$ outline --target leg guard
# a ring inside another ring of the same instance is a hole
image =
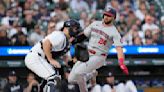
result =
[[[39,88],[39,92],[44,92],[43,89],[47,83],[47,82],[48,81],[43,79],[39,85],[40,89]]]
[[[43,89],[43,92],[56,92],[56,83],[51,81],[49,81],[45,86]]]
[[[50,76],[47,80],[47,84],[44,86],[43,91],[44,92],[59,92],[60,87],[60,83],[61,77],[58,75],[52,75],[54,76]]]

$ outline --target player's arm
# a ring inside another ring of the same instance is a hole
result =
[[[116,48],[118,60],[119,65],[123,72],[128,75],[129,74],[128,69],[124,63],[124,55],[122,47],[121,37],[119,33],[118,32],[117,30],[116,33],[114,37],[113,38],[114,44]]]
[[[96,23],[93,22],[93,23],[89,25],[89,26],[84,29],[84,31],[83,31],[76,36],[72,43],[73,44],[79,43],[90,37],[91,31],[92,26]]]
[[[51,61],[53,59],[52,56],[51,52],[52,46],[52,45],[48,39],[46,39],[43,43],[43,49],[46,56],[49,61]]]
[[[79,36],[76,36],[74,40],[73,39],[72,44],[80,43],[84,41],[86,38],[87,40],[87,38],[84,33],[85,32],[82,32],[77,35]]]
[[[127,68],[124,63],[124,55],[123,50],[121,46],[117,46],[116,49],[117,53],[118,61],[120,67],[123,71],[124,73],[128,75],[129,73]]]
[[[43,42],[43,50],[50,64],[51,64],[55,67],[60,68],[61,67],[59,63],[54,59],[53,60],[51,52],[52,46],[52,45],[49,39],[45,39]]]
[[[125,59],[124,58],[124,54],[123,51],[122,46],[116,46],[117,55],[118,59],[121,58]]]

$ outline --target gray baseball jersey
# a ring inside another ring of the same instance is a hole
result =
[[[81,92],[88,92],[86,84],[86,82],[89,77],[87,77],[87,74],[92,73],[94,70],[99,68],[104,65],[104,61],[105,62],[107,57],[106,56],[108,52],[110,47],[114,44],[114,46],[122,46],[121,39],[121,37],[118,31],[115,26],[111,26],[107,27],[103,26],[102,21],[95,21],[87,27],[84,31],[84,33],[89,39],[88,49],[93,51],[96,53],[90,53],[90,56],[88,61],[86,62],[81,62],[79,61],[74,65],[72,70],[68,78],[68,81],[73,83],[76,82],[78,83],[79,87]]]
[[[84,30],[84,34],[90,39],[89,42],[88,48],[91,49],[93,49],[98,52],[108,53],[109,48],[113,45],[116,46],[122,46],[121,39],[121,37],[118,31],[114,25],[109,27],[104,27],[102,23],[104,22],[101,21],[96,21],[94,22]]]

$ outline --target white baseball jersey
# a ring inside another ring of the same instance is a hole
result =
[[[118,31],[114,25],[109,27],[104,27],[102,23],[104,22],[101,21],[96,21],[94,22],[84,30],[84,34],[88,37],[89,37],[90,41],[89,39],[89,44],[88,48],[91,49],[95,49],[93,50],[103,53],[101,52],[105,53],[108,53],[109,48],[113,45],[111,44],[114,44],[114,46],[122,46],[121,39],[121,37]]]
[[[59,31],[55,31],[51,34],[49,35],[44,39],[49,39],[52,45],[52,51],[60,51],[64,49],[66,45],[66,37],[63,32]],[[43,41],[44,43],[44,40]]]
[[[33,52],[29,52],[25,58],[25,63],[27,67],[39,76],[45,79],[46,79],[56,73],[55,72],[55,71],[52,65],[48,63],[47,58],[46,60],[45,55],[42,48],[41,47],[41,43],[39,42],[30,50]],[[49,35],[42,40],[43,43],[46,39],[50,39],[49,40],[52,45],[52,51],[58,52],[59,51],[63,51],[65,48],[67,44],[66,37],[63,32],[59,31],[55,31]]]
[[[44,42],[47,38],[49,40],[52,45],[52,51],[60,51],[64,49],[66,45],[66,37],[63,32],[59,31],[55,31],[53,32],[47,36],[42,40]],[[37,51],[37,49],[40,48],[36,45],[41,43],[37,43],[32,49],[32,51]]]

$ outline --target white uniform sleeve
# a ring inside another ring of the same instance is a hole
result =
[[[53,47],[60,46],[60,44],[62,44],[64,42],[65,38],[64,39],[63,34],[57,32],[53,32],[53,33],[47,36],[47,40],[48,38]]]
[[[92,92],[101,92],[101,86],[97,84],[96,84],[91,91]]]
[[[112,90],[111,86],[110,86],[106,84],[102,87],[102,92],[111,92]]]
[[[122,83],[121,83],[117,85],[116,88],[116,92],[126,92],[126,89],[124,84]]]
[[[114,44],[114,46],[122,46],[121,37],[118,31],[117,30],[116,28],[113,38]]]
[[[85,28],[84,32],[85,36],[90,37],[91,31],[91,29],[95,23],[93,21],[93,23],[89,25],[89,26]]]
[[[137,89],[133,82],[130,80],[128,80],[126,84],[127,91],[128,90],[130,90],[130,92],[137,92]]]

